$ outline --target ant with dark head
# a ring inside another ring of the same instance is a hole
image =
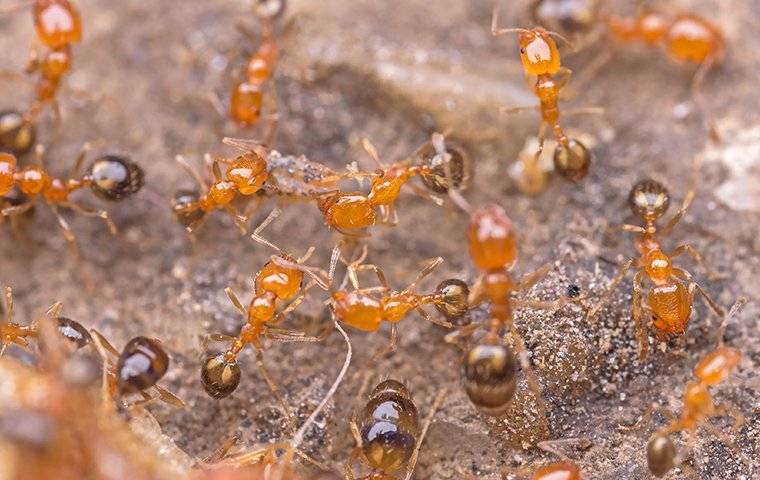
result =
[[[551,127],[557,142],[553,157],[556,172],[565,178],[574,182],[580,181],[587,175],[592,156],[584,144],[575,138],[568,137],[559,123],[560,116],[559,103],[561,92],[570,79],[573,71],[561,65],[561,56],[553,36],[569,43],[564,37],[555,32],[548,31],[539,26],[531,29],[517,28],[498,28],[498,2],[494,6],[491,28],[493,37],[516,32],[519,36],[520,56],[526,77],[536,76],[534,92],[539,101],[539,106],[501,108],[503,112],[514,113],[525,110],[539,110],[541,114],[541,123],[538,136],[538,149],[531,161],[523,164],[522,172],[526,179],[521,184],[526,193],[535,193],[543,189],[545,182],[543,170],[539,168],[538,162],[544,147],[546,127]],[[565,116],[582,113],[600,113],[599,109],[586,108],[565,112]]]
[[[108,212],[83,206],[70,200],[69,196],[78,190],[87,188],[101,198],[111,201],[120,201],[137,193],[142,187],[144,174],[142,169],[135,163],[126,157],[114,155],[103,155],[95,159],[85,174],[80,176],[79,172],[90,149],[86,143],[78,155],[74,166],[69,173],[67,180],[52,176],[45,166],[44,148],[39,145],[37,151],[38,163],[18,169],[16,157],[12,154],[0,153],[0,197],[7,195],[17,186],[23,194],[29,197],[25,202],[3,208],[0,213],[4,217],[12,217],[25,213],[34,207],[41,198],[49,205],[63,230],[64,235],[78,256],[78,249],[74,235],[67,221],[62,217],[58,208],[65,208],[84,215],[102,218],[111,233],[116,235],[118,231]]]
[[[70,70],[72,61],[71,45],[81,41],[83,28],[79,12],[69,0],[35,0],[25,1],[0,9],[0,13],[8,13],[31,5],[33,18],[38,41],[50,49],[41,56],[35,45],[32,50],[26,69],[26,73],[39,73],[36,89],[36,100],[23,116],[13,110],[5,112],[0,116],[0,149],[19,154],[29,150],[32,146],[34,133],[33,124],[45,104],[52,104],[56,117],[60,119],[60,113],[56,97],[63,77]]]
[[[345,479],[355,480],[352,464],[356,458],[360,458],[373,470],[368,474],[360,480],[397,480],[393,473],[406,465],[405,480],[409,480],[412,476],[419,452],[429,427],[446,394],[445,388],[438,393],[421,429],[418,418],[418,409],[407,386],[398,381],[391,379],[382,382],[375,387],[358,416],[355,414],[351,422],[351,429],[357,445],[346,463]]]
[[[672,258],[685,254],[689,255],[699,264],[704,266],[702,257],[694,247],[688,244],[679,245],[669,254],[665,254],[659,240],[670,233],[684,215],[691,204],[695,194],[694,187],[687,193],[680,208],[662,229],[658,229],[656,223],[667,211],[670,204],[670,194],[662,184],[652,180],[644,180],[635,184],[629,193],[628,202],[633,214],[643,219],[644,226],[623,225],[623,230],[636,234],[635,244],[640,256],[628,259],[621,267],[617,275],[609,285],[599,301],[587,312],[587,320],[591,320],[608,302],[615,288],[631,268],[636,269],[633,284],[633,300],[632,313],[639,342],[640,359],[645,359],[648,353],[649,344],[646,318],[650,318],[659,337],[683,335],[687,331],[695,293],[699,293],[713,312],[722,319],[724,311],[702,288],[686,270],[673,266]],[[654,285],[650,288],[646,303],[642,303],[642,283],[646,277]]]

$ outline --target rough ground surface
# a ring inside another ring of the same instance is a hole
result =
[[[677,205],[689,188],[694,156],[705,155],[696,201],[665,246],[692,243],[723,278],[712,281],[688,259],[679,259],[724,307],[743,295],[751,302],[729,325],[726,341],[744,351],[745,359],[737,373],[715,391],[718,400],[735,402],[748,419],[736,439],[739,449],[756,463],[749,470],[732,451],[703,432],[690,460],[702,479],[760,478],[760,396],[755,373],[760,362],[758,256],[760,125],[755,101],[758,61],[757,0],[682,2],[716,20],[726,31],[730,50],[723,66],[709,75],[702,93],[726,143],[709,147],[699,114],[681,115],[690,104],[690,68],[674,64],[657,51],[625,49],[593,79],[579,85],[571,106],[597,105],[607,109],[603,118],[572,117],[564,123],[600,138],[591,175],[579,186],[553,179],[546,193],[532,199],[519,194],[505,171],[537,126],[535,113],[500,118],[497,106],[533,104],[518,67],[516,39],[489,37],[490,2],[396,0],[292,1],[277,81],[282,123],[275,147],[285,153],[303,153],[338,169],[352,160],[372,169],[357,140],[369,136],[385,159],[402,158],[436,130],[452,129],[452,137],[467,147],[475,161],[475,180],[465,195],[474,203],[496,202],[504,206],[520,231],[520,274],[554,261],[554,271],[529,294],[551,300],[573,283],[595,299],[634,246],[616,225],[633,220],[624,201],[632,183],[648,175],[668,185]],[[197,162],[204,151],[234,153],[220,146],[220,133],[251,137],[261,130],[243,131],[223,122],[205,99],[210,93],[226,94],[232,72],[256,43],[234,28],[238,22],[257,30],[256,20],[240,1],[79,0],[87,32],[83,43],[74,49],[76,66],[69,85],[104,97],[95,102],[65,94],[63,134],[54,140],[51,118],[45,117],[40,137],[49,147],[51,168],[64,174],[83,141],[94,141],[97,151],[126,151],[146,169],[147,187],[132,204],[108,205],[123,233],[110,238],[101,222],[72,218],[95,289],[88,291],[49,210],[40,207],[18,238],[5,227],[0,238],[0,284],[15,287],[19,318],[29,318],[57,299],[64,302],[65,314],[103,332],[119,346],[137,333],[161,337],[172,354],[173,365],[164,383],[188,402],[189,410],[152,409],[165,430],[189,455],[204,456],[236,430],[250,446],[284,437],[283,415],[257,371],[252,351],[242,355],[243,381],[234,396],[218,403],[205,396],[198,380],[200,338],[207,332],[233,332],[242,322],[222,291],[232,284],[246,301],[251,277],[271,253],[239,235],[226,218],[215,215],[192,246],[169,214],[170,192],[191,182],[172,160],[181,151]],[[516,322],[528,343],[550,407],[551,438],[582,437],[591,440],[588,450],[567,452],[592,479],[648,479],[644,453],[653,422],[629,433],[618,426],[634,423],[652,401],[678,408],[693,365],[713,347],[716,321],[698,301],[686,339],[661,346],[652,336],[652,353],[645,363],[638,362],[630,312],[630,276],[594,325],[587,325],[577,307],[553,314],[519,311]],[[460,386],[460,353],[443,341],[443,329],[411,317],[402,322],[400,351],[372,367],[372,382],[390,376],[407,382],[424,412],[440,387],[449,391],[424,444],[415,479],[500,478],[501,466],[537,465],[550,457],[518,448],[541,433],[532,416],[533,404],[521,383],[514,410],[505,420],[486,420],[474,410]],[[447,277],[474,278],[464,242],[465,217],[405,193],[400,200],[400,226],[373,230],[370,260],[381,266],[398,289],[413,279],[421,261],[440,254],[447,261],[421,286],[424,291]],[[266,361],[298,411],[308,415],[335,375],[344,349],[336,334],[319,345],[272,345]],[[307,450],[322,461],[337,467],[353,448],[347,422],[363,377],[351,375],[325,420],[308,438]],[[314,206],[295,205],[265,233],[293,253],[317,246],[313,264],[325,265],[336,238],[324,228]],[[29,13],[0,18],[0,61],[4,68],[20,70],[33,37]],[[326,320],[319,293],[286,323],[315,333]],[[386,330],[372,335],[353,331],[357,367],[387,338]],[[31,99],[27,85],[4,80],[0,89],[0,106],[16,106]],[[502,12],[504,25],[527,25],[525,1],[517,1]],[[607,46],[602,42],[566,60],[577,73]],[[253,222],[259,221],[273,206],[268,203]]]

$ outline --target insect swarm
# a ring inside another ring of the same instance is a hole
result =
[[[525,75],[536,77],[534,92],[539,101],[538,107],[518,107],[503,109],[504,112],[512,113],[524,110],[539,110],[541,115],[541,123],[538,136],[539,145],[536,153],[530,162],[523,162],[522,169],[525,178],[520,184],[525,193],[537,193],[545,189],[544,171],[538,167],[538,161],[543,151],[546,127],[550,127],[558,143],[553,156],[555,171],[566,179],[576,182],[581,180],[587,175],[591,159],[591,152],[577,139],[568,137],[559,123],[560,116],[559,103],[561,90],[566,86],[572,74],[571,70],[561,65],[561,56],[553,36],[559,36],[555,33],[547,31],[540,27],[530,29],[498,27],[498,4],[495,4],[493,13],[491,29],[493,37],[515,32],[519,34],[520,56]],[[596,112],[594,110],[584,109],[564,114]]]
[[[669,255],[664,252],[659,240],[668,235],[681,219],[693,201],[694,188],[688,192],[680,208],[662,229],[658,230],[656,223],[667,211],[670,204],[670,194],[663,185],[652,180],[642,180],[635,184],[629,193],[628,202],[633,214],[643,219],[644,226],[624,225],[623,230],[636,234],[635,244],[640,256],[631,258],[624,262],[617,275],[609,285],[596,305],[588,310],[587,320],[592,320],[609,300],[614,289],[632,267],[636,270],[633,282],[632,314],[639,343],[640,359],[646,359],[649,346],[646,318],[652,317],[654,329],[659,337],[680,336],[686,332],[691,314],[695,292],[699,293],[713,312],[720,317],[724,317],[724,312],[699,285],[686,270],[673,266],[672,259],[684,254],[692,256],[698,264],[702,264],[702,257],[690,244],[684,244],[677,247]],[[642,300],[642,284],[646,277],[652,284],[645,304]]]
[[[104,155],[94,160],[87,172],[79,177],[78,173],[89,151],[89,146],[85,145],[78,156],[74,166],[65,179],[52,176],[44,165],[44,149],[38,149],[39,163],[20,168],[14,155],[0,152],[0,197],[8,195],[16,185],[23,194],[29,197],[25,202],[3,208],[0,213],[4,217],[17,216],[30,210],[42,199],[50,206],[69,244],[78,253],[75,237],[68,223],[60,213],[60,208],[65,208],[86,216],[92,216],[102,218],[111,233],[116,235],[118,230],[107,211],[83,206],[69,199],[70,194],[86,188],[101,198],[112,201],[120,201],[137,193],[142,187],[144,173],[138,165],[126,157],[111,155]]]

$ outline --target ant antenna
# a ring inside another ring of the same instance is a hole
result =
[[[729,311],[723,319],[717,333],[717,338],[719,346],[722,346],[724,343],[724,336],[728,321],[740,312],[748,302],[747,298],[743,297],[739,297],[736,301],[732,306]]]
[[[206,189],[207,185],[202,177],[195,168],[192,167],[187,161],[184,156],[180,155],[176,155],[175,160],[198,184],[202,189]]]

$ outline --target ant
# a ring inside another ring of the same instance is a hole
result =
[[[498,28],[498,2],[493,11],[491,30],[493,37],[515,32],[519,34],[520,56],[526,77],[536,76],[534,92],[539,101],[538,106],[508,108],[502,110],[508,113],[538,109],[541,114],[541,123],[538,136],[539,147],[533,158],[524,162],[522,170],[525,179],[522,183],[527,194],[541,191],[545,182],[543,170],[539,167],[538,162],[544,147],[546,127],[551,127],[557,142],[553,157],[555,170],[563,177],[574,182],[580,181],[587,175],[592,155],[581,141],[567,136],[559,123],[560,112],[558,103],[561,91],[567,84],[572,74],[571,70],[562,66],[560,53],[553,36],[569,43],[565,38],[555,32],[548,31],[539,26],[532,29],[514,28]],[[598,110],[580,109],[565,115],[579,113],[596,113]]]
[[[158,384],[168,370],[169,364],[169,357],[159,340],[142,336],[131,339],[120,353],[99,331],[92,330],[92,339],[96,350],[103,360],[103,369],[104,381],[103,385],[104,395],[108,398],[122,398],[128,395],[140,394],[144,400],[137,404],[143,404],[158,399],[170,405],[181,408],[185,406],[184,402],[173,394]],[[157,397],[152,396],[145,391],[152,388],[157,392]],[[117,358],[114,366],[111,357]]]
[[[570,303],[580,304],[581,298],[564,296],[553,302],[511,299],[513,293],[529,290],[549,272],[548,263],[517,281],[511,271],[517,259],[517,236],[514,226],[502,207],[494,204],[475,209],[455,190],[449,190],[449,197],[471,217],[468,232],[469,251],[471,259],[481,274],[469,294],[468,304],[472,307],[487,298],[490,302],[490,320],[465,326],[447,335],[446,341],[453,344],[461,337],[472,335],[480,328],[489,328],[484,340],[466,352],[464,362],[465,389],[470,399],[482,413],[492,416],[501,415],[507,411],[516,388],[517,359],[502,337],[502,331],[506,328],[517,351],[519,362],[538,405],[545,419],[546,411],[538,380],[530,363],[524,342],[513,322],[513,310],[516,305],[540,309],[557,310]],[[437,133],[432,141],[442,156],[446,152],[443,136]]]
[[[277,106],[276,94],[272,80],[279,53],[273,33],[273,19],[282,15],[285,9],[285,1],[264,1],[257,5],[256,12],[262,20],[263,28],[261,43],[257,51],[250,56],[246,63],[244,79],[235,82],[230,98],[230,114],[233,120],[244,126],[251,126],[259,120],[264,104],[264,87],[268,82],[271,86],[270,94],[273,104],[271,116],[276,120],[272,128],[272,134],[276,130]]]
[[[398,323],[404,319],[410,311],[416,310],[426,321],[449,328],[455,327],[452,323],[432,318],[422,307],[426,305],[434,305],[448,320],[456,320],[467,312],[467,285],[456,279],[446,280],[439,285],[434,293],[426,294],[418,294],[413,291],[416,285],[426,277],[444,261],[441,257],[437,257],[421,270],[413,282],[400,292],[391,289],[381,268],[372,264],[360,264],[366,256],[366,247],[359,259],[349,264],[347,273],[353,287],[352,291],[339,290],[332,293],[329,303],[333,313],[340,321],[360,330],[371,332],[379,329],[383,321],[391,323],[390,339],[388,345],[371,356],[373,360],[396,350],[398,335]],[[360,270],[373,270],[377,276],[381,287],[359,288],[357,274]],[[379,298],[370,294],[379,292]]]
[[[8,285],[5,290],[5,311],[0,324],[0,357],[2,357],[9,345],[14,344],[26,349],[29,347],[29,339],[39,339],[40,333],[37,322],[27,325],[19,324],[13,321],[14,310],[13,289]],[[62,303],[58,302],[48,308],[45,314],[46,318],[54,319],[57,331],[68,343],[74,349],[80,349],[91,343],[91,335],[83,325],[69,318],[61,316]],[[0,313],[4,313],[1,308]]]
[[[289,313],[296,309],[305,298],[307,291],[315,285],[327,290],[329,284],[318,269],[302,265],[314,252],[311,247],[302,258],[295,259],[274,244],[260,236],[263,229],[280,214],[280,210],[274,210],[254,231],[252,238],[259,243],[277,251],[255,276],[254,295],[247,310],[231,288],[226,288],[225,292],[234,306],[247,320],[237,336],[212,335],[213,340],[231,341],[228,349],[223,353],[208,355],[201,368],[201,378],[204,389],[213,398],[220,399],[229,396],[238,386],[242,374],[236,358],[246,345],[252,345],[256,350],[257,365],[269,387],[287,413],[289,418],[293,418],[291,411],[281,394],[279,388],[264,365],[261,336],[277,341],[306,342],[319,342],[323,337],[307,337],[303,333],[275,327]],[[276,304],[278,300],[292,302],[284,309],[276,314]],[[333,251],[331,266],[337,261],[338,248]],[[304,274],[308,275],[312,281],[303,288]]]
[[[578,446],[585,447],[590,446],[590,442],[586,439],[570,438],[562,438],[564,439],[549,440],[538,442],[537,446],[542,450],[560,457],[560,460],[552,462],[540,467],[534,471],[530,478],[533,480],[583,480],[580,468],[561,451],[558,447],[570,444],[581,444]],[[502,467],[503,474],[511,474],[517,476],[518,478],[526,475],[529,468],[523,467],[516,469],[509,467]]]
[[[667,211],[670,204],[670,194],[664,185],[652,180],[642,180],[635,184],[629,193],[628,202],[632,212],[643,220],[645,226],[623,225],[623,230],[637,235],[635,242],[640,258],[630,258],[621,266],[617,275],[609,285],[597,304],[587,312],[587,320],[591,320],[608,302],[613,291],[632,267],[636,270],[633,282],[633,302],[632,313],[639,342],[640,359],[646,359],[649,346],[646,322],[641,314],[646,310],[653,320],[653,325],[659,337],[671,335],[680,336],[686,332],[691,314],[695,291],[699,293],[713,312],[722,319],[724,312],[693,278],[689,272],[673,265],[672,259],[684,254],[690,255],[698,264],[703,265],[702,257],[694,247],[688,244],[679,245],[669,255],[663,252],[659,239],[669,234],[684,215],[691,204],[695,194],[694,188],[689,190],[680,208],[663,228],[658,231],[656,223]],[[642,304],[642,283],[646,277],[654,284],[649,291],[646,304]]]
[[[37,151],[41,165],[30,165],[19,169],[15,155],[0,152],[0,197],[8,195],[16,185],[29,199],[23,203],[6,207],[0,210],[0,216],[11,217],[23,214],[33,208],[41,197],[48,204],[56,217],[66,239],[78,254],[78,249],[74,235],[67,221],[60,215],[59,207],[66,208],[86,216],[93,216],[102,218],[111,233],[116,235],[118,231],[108,212],[83,206],[70,200],[69,195],[79,190],[87,187],[96,195],[106,200],[117,201],[127,198],[138,192],[143,184],[144,172],[137,164],[125,157],[113,155],[103,155],[94,160],[86,174],[77,176],[91,147],[85,144],[66,180],[51,176],[44,164],[44,148],[39,147]]]
[[[297,474],[290,466],[296,454],[316,464],[317,462],[298,449],[308,430],[316,421],[329,401],[333,397],[346,375],[352,358],[352,347],[349,337],[338,322],[334,321],[334,328],[338,330],[347,346],[346,356],[338,375],[328,391],[314,410],[289,442],[280,442],[271,444],[264,448],[230,455],[225,454],[235,441],[224,446],[213,456],[219,459],[212,462],[206,461],[204,476],[199,477],[206,480],[341,480],[336,474],[324,468],[322,472],[305,478]],[[278,459],[277,450],[285,450]]]
[[[25,70],[27,74],[39,73],[36,89],[37,99],[23,116],[24,127],[17,126],[12,129],[17,112],[12,111],[4,113],[2,120],[8,119],[10,123],[0,122],[6,129],[0,130],[4,135],[22,128],[33,135],[33,123],[45,104],[51,103],[58,119],[60,115],[56,97],[63,76],[70,70],[72,61],[71,45],[81,41],[83,30],[79,10],[68,0],[36,0],[32,2],[26,1],[4,8],[2,12],[7,13],[31,4],[34,23],[38,41],[50,49],[41,56],[36,46],[32,48],[30,58]],[[0,144],[0,148],[9,149],[20,154],[31,146],[28,133],[7,144]]]
[[[447,154],[448,164],[444,165],[438,156],[427,157],[424,144],[415,155],[424,159],[430,158],[430,163],[410,165],[406,160],[387,165],[382,162],[375,148],[366,137],[362,141],[363,148],[379,167],[373,174],[353,173],[347,175],[356,177],[367,176],[373,177],[368,195],[360,192],[330,191],[316,195],[318,207],[326,224],[342,234],[356,236],[351,231],[372,226],[378,223],[393,226],[398,225],[398,216],[394,205],[400,193],[401,188],[414,177],[419,175],[430,190],[437,191],[445,191],[451,188],[458,188],[466,179],[466,157],[461,154]],[[412,186],[415,193],[440,205],[440,199]],[[457,175],[444,176],[444,167],[455,173],[462,172]],[[379,219],[375,209],[379,210]]]
[[[380,480],[396,478],[390,474],[406,464],[406,480],[411,479],[419,452],[429,427],[445,396],[445,389],[439,392],[421,429],[418,420],[418,410],[408,389],[399,381],[389,379],[378,384],[371,393],[367,402],[358,416],[354,415],[351,424],[351,429],[357,445],[346,463],[345,474],[347,480],[355,480],[352,464],[356,458],[361,458],[373,471],[364,477],[360,480]]]
[[[642,42],[652,46],[660,46],[676,61],[695,64],[698,68],[692,80],[692,91],[697,92],[707,73],[721,61],[725,52],[726,41],[720,28],[705,18],[691,13],[681,12],[671,15],[649,9],[642,10],[635,16],[625,17],[607,13],[601,6],[600,0],[537,0],[532,7],[533,20],[538,24],[548,25],[561,30],[569,35],[578,35],[589,34],[595,26],[602,25],[617,40],[626,43]],[[594,72],[613,57],[611,51],[606,56],[600,57],[588,72]]]

